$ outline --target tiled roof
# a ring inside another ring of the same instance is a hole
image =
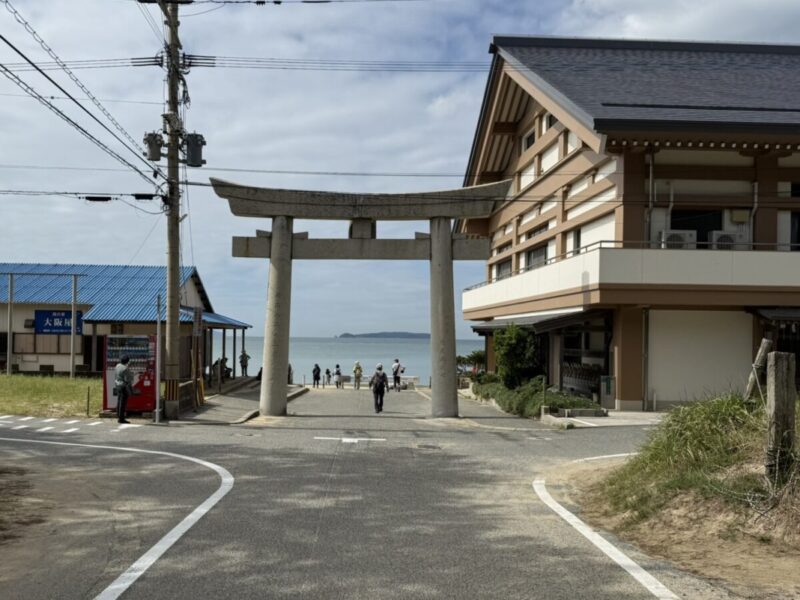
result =
[[[48,264],[0,263],[0,273],[14,273],[14,304],[51,304],[70,305],[72,295],[72,278],[64,275],[78,274],[78,304],[92,306],[83,316],[85,322],[154,322],[156,318],[156,303],[158,295],[166,299],[166,267],[150,266]],[[185,286],[189,279],[193,279],[204,303],[204,321],[210,324],[240,327],[249,325],[214,313],[195,267],[185,265],[180,272],[180,285]],[[8,277],[0,274],[0,303],[8,303]],[[192,308],[181,307],[180,321],[186,323],[194,321]]]
[[[600,131],[648,126],[688,129],[800,133],[800,46],[784,45],[643,41],[501,36],[494,39],[492,50],[555,99],[565,100],[574,116],[590,128]]]

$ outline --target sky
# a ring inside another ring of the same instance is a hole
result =
[[[187,76],[191,104],[186,113],[186,129],[204,134],[206,167],[188,169],[188,181],[206,183],[211,176],[257,186],[353,192],[402,192],[460,188],[473,139],[491,58],[487,50],[494,34],[547,35],[800,43],[800,4],[794,0],[664,0],[421,0],[412,2],[356,2],[309,5],[288,3],[262,6],[200,4],[182,7],[181,36],[185,53],[213,56],[352,61],[447,61],[483,63],[485,71],[436,73],[193,68]],[[67,197],[0,195],[0,262],[166,264],[166,223],[157,202],[92,203]],[[429,331],[429,276],[426,262],[294,261],[291,335],[328,337],[348,331]],[[152,192],[154,187],[114,160],[6,78],[0,76],[0,189],[105,193]],[[231,238],[270,228],[267,220],[237,218],[208,187],[190,186],[182,204],[182,263],[196,265],[216,311],[253,324],[253,336],[263,333],[268,266],[266,260],[231,258]],[[10,0],[13,5],[60,58],[68,61],[156,56],[162,46],[141,10],[146,10],[160,23],[157,8],[126,0]],[[156,66],[74,70],[76,75],[139,144],[145,132],[161,129],[165,73]],[[0,6],[0,33],[37,63],[51,60],[31,35]],[[457,337],[473,338],[469,324],[460,318],[461,290],[486,278],[483,262],[458,262],[455,267]],[[55,99],[56,106],[119,153],[126,150],[70,101]],[[295,175],[217,171],[213,168],[361,173],[426,173],[429,177],[386,177],[335,175]],[[312,237],[346,237],[347,222],[296,222],[294,231],[308,231]],[[400,238],[427,231],[427,223],[379,223],[378,236]],[[21,71],[18,75],[42,95],[62,95],[39,74]],[[47,72],[73,94],[86,97],[62,71]],[[21,58],[0,42],[0,64],[21,62]]]

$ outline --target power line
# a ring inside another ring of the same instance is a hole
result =
[[[161,66],[163,61],[159,55],[151,57],[140,57],[105,59],[91,59],[64,61],[50,61],[37,63],[38,68],[45,71],[58,70],[68,68],[75,70],[84,69],[96,69],[130,67],[157,66]],[[37,71],[37,69],[24,62],[17,63],[4,63],[9,70],[16,72],[24,72]]]
[[[447,61],[379,61],[336,59],[303,59],[268,57],[238,57],[186,54],[184,58],[188,68],[204,67],[212,68],[259,69],[273,70],[324,71],[396,72],[487,72],[490,68],[485,62]]]
[[[152,105],[161,106],[163,102],[137,100],[117,99],[99,99],[103,102],[137,104],[146,105]],[[11,97],[30,98],[29,94],[0,93],[0,97]],[[68,100],[69,98],[65,96],[43,95],[49,100]],[[88,100],[88,98],[79,98],[79,100]]]
[[[154,34],[159,44],[159,46],[163,48],[166,44],[166,42],[163,36],[163,33],[159,31],[158,26],[148,9],[143,6],[142,4],[137,2],[137,6],[139,10],[145,19],[149,27]]]
[[[1,62],[0,64],[0,72],[24,91],[31,96],[35,98],[41,103],[74,128],[85,137],[105,152],[121,163],[128,167],[139,175],[149,183],[153,183],[149,177],[135,166],[101,141],[80,125],[63,112],[15,74],[7,70]]]
[[[40,46],[67,74],[70,78],[112,124],[140,153],[145,152],[142,148],[102,104],[74,74],[35,30],[12,5],[9,0],[1,0],[7,9]],[[79,102],[75,99],[53,80],[42,72],[40,68],[28,58],[4,37],[0,36],[4,42],[8,45],[28,63],[55,85],[94,119],[108,130],[112,135],[116,136]]]

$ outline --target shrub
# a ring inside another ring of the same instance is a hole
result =
[[[540,416],[541,407],[545,404],[553,408],[594,408],[598,405],[586,398],[545,390],[543,377],[536,378],[515,389],[509,389],[501,383],[492,383],[474,384],[473,389],[476,396],[485,400],[493,399],[503,411],[527,418]]]
[[[539,357],[536,335],[531,331],[519,327],[512,323],[503,330],[497,331],[494,335],[494,345],[498,374],[507,388],[514,389],[520,386],[524,382],[542,373]]]

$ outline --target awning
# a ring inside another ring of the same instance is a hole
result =
[[[83,322],[88,323],[156,323],[156,306],[146,306],[126,307],[121,305],[101,306],[92,308],[83,318]],[[206,328],[221,329],[247,329],[253,326],[223,315],[203,310],[202,317],[203,324]],[[179,323],[194,323],[194,308],[181,305],[179,312]],[[162,320],[164,317],[165,307],[162,307]]]
[[[759,308],[752,311],[759,316],[769,321],[780,322],[800,322],[800,307],[777,307],[773,308]]]
[[[532,329],[538,334],[556,330],[593,319],[606,317],[611,312],[607,310],[576,310],[557,313],[549,311],[543,314],[501,318],[495,319],[471,326],[474,332],[481,334],[485,334],[505,328],[512,323],[520,327]]]

